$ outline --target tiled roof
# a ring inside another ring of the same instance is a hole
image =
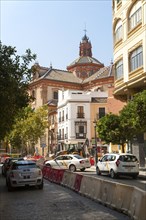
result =
[[[89,77],[83,80],[74,75],[73,73],[68,71],[62,70],[51,68],[50,68],[38,78],[31,82],[32,83],[40,80],[43,79],[57,81],[71,83],[82,84],[99,79],[105,78],[107,77],[114,76],[114,71],[113,64],[109,65],[111,66],[104,67],[99,70]]]
[[[114,71],[112,63],[110,66],[104,67],[102,68],[98,71],[89,77],[84,80],[83,83],[83,84],[87,82],[93,81],[94,80],[103,78],[113,76],[114,75]]]
[[[100,65],[104,65],[102,63],[93,57],[86,56],[82,56],[78,58],[72,62],[69,66],[72,66],[78,64],[88,64],[92,63]]]
[[[65,82],[75,83],[79,83],[79,84],[83,81],[75,76],[74,75],[74,74],[68,71],[55,69],[51,68],[39,79],[46,79]]]

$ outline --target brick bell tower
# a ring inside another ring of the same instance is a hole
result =
[[[86,31],[85,34],[83,38],[82,37],[82,42],[80,42],[80,50],[79,55],[82,56],[87,56],[92,57],[92,46],[90,41],[88,41],[89,39],[86,35]]]
[[[101,68],[104,67],[104,64],[103,64],[99,61],[93,57],[92,56],[92,46],[90,41],[86,34],[86,30],[85,29],[85,33],[83,37],[81,43],[80,41],[79,52],[79,58],[78,58],[72,62],[68,67],[67,65],[67,70],[73,73],[74,75],[83,80],[94,74],[96,72]]]

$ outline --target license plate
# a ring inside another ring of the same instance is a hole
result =
[[[31,176],[31,173],[21,173],[21,175],[22,177],[27,176]]]
[[[127,170],[130,171],[133,169],[131,167],[127,167]]]
[[[24,179],[30,179],[30,176],[23,176]]]

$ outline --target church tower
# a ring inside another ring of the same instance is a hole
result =
[[[90,39],[86,36],[86,32],[83,38],[82,37],[82,42],[80,42],[80,51],[79,55],[82,56],[87,56],[92,57],[92,46],[90,41],[87,41]]]
[[[101,68],[104,67],[104,64],[103,64],[99,61],[93,57],[92,56],[92,45],[88,38],[86,34],[86,29],[85,31],[85,35],[83,37],[81,43],[80,41],[79,52],[79,57],[75,60],[68,66],[67,65],[67,70],[73,73],[74,75],[83,80],[94,74],[96,72]]]

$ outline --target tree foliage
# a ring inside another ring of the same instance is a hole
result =
[[[137,120],[137,131],[144,132],[146,132],[146,90],[144,90],[144,91],[140,93],[135,95],[133,101],[135,105],[136,116]]]
[[[28,84],[31,78],[31,68],[29,68],[29,64],[37,57],[35,55],[31,53],[30,49],[26,50],[25,55],[19,56],[15,47],[8,46],[4,45],[0,42],[0,140],[1,140],[5,137],[6,133],[10,131],[14,121],[15,116],[20,109],[27,106],[30,101],[30,98],[27,91],[28,91]]]
[[[146,90],[143,90],[145,91],[136,94],[133,98],[133,100],[129,101],[127,105],[124,107],[120,113],[120,115],[123,127],[126,129],[127,133],[131,134],[131,136],[138,134],[142,132],[146,132]]]
[[[97,129],[99,137],[100,138],[107,143],[120,144],[123,146],[125,142],[131,141],[133,137],[134,136],[142,132],[146,132],[146,89],[142,92],[137,94],[133,97],[133,100],[129,101],[126,106],[122,109],[118,116],[111,113],[105,116],[98,121],[97,125]]]
[[[7,137],[7,139],[10,143],[12,147],[21,148],[27,148],[29,145],[29,148],[31,148],[37,143],[39,138],[45,133],[46,128],[48,128],[48,108],[47,106],[43,106],[35,110],[36,111],[33,110],[29,107],[23,108],[19,113],[15,119],[15,123],[13,124],[13,128]]]
[[[118,116],[111,113],[103,117],[98,121],[97,128],[98,133],[99,137],[107,143],[114,142],[112,143],[117,143],[115,142],[119,141],[118,135],[119,133],[119,118]]]

